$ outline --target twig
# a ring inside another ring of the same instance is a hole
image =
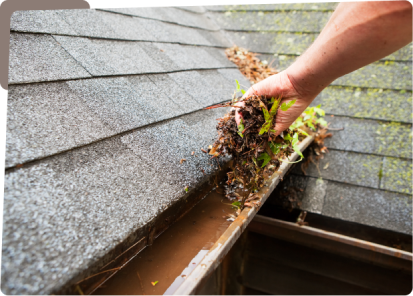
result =
[[[104,271],[98,273],[90,276],[76,283],[78,286],[78,284],[87,280],[98,275],[108,272],[118,270],[122,267],[118,267],[116,268],[115,268]]]
[[[139,272],[137,272],[137,276],[138,276],[141,288],[143,296],[144,294],[145,296],[144,289],[141,278]]]
[[[82,290],[79,285],[76,285],[76,290],[78,291],[80,295],[84,295],[83,291]]]

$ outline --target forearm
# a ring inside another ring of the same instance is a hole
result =
[[[412,7],[409,2],[399,1],[393,2],[374,2],[340,3],[320,35],[307,51],[292,65],[285,71],[298,92],[304,97],[313,97],[337,78],[388,55],[412,41]]]

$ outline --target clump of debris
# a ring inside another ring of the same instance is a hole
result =
[[[276,172],[283,161],[290,162],[289,158],[294,151],[302,158],[296,162],[301,161],[304,157],[297,145],[310,134],[313,135],[327,126],[326,121],[322,118],[325,114],[320,106],[308,108],[290,127],[277,136],[275,123],[278,110],[286,111],[294,104],[295,100],[281,104],[281,97],[276,98],[263,96],[253,95],[243,98],[236,98],[237,91],[246,92],[240,88],[237,80],[237,88],[230,102],[210,107],[208,108],[227,107],[234,107],[224,117],[220,118],[217,126],[218,136],[215,142],[209,146],[209,153],[213,158],[221,156],[228,155],[232,157],[232,161],[225,188],[226,197],[233,202],[232,205],[238,209],[236,215],[245,207],[259,206],[259,197],[255,193],[264,186],[264,182]],[[256,83],[278,72],[259,60],[254,53],[250,53],[245,49],[235,46],[226,50],[226,54],[230,60],[237,64],[241,71],[251,82]],[[236,107],[242,118],[238,126],[235,119]],[[235,216],[229,216],[230,220],[234,220]],[[243,101],[243,104],[236,104]]]
[[[218,138],[209,148],[209,154],[215,157],[226,155],[231,156],[233,161],[226,185],[226,197],[240,203],[239,207],[242,208],[246,202],[254,204],[254,193],[264,186],[264,181],[270,177],[279,168],[282,161],[288,161],[289,156],[295,151],[303,158],[302,154],[297,144],[308,135],[307,126],[295,127],[287,129],[276,137],[275,123],[276,115],[279,109],[287,111],[296,101],[280,104],[282,98],[269,98],[262,96],[253,95],[243,99],[214,107],[231,106],[239,108],[238,112],[242,115],[241,123],[237,126],[234,109],[221,118],[217,126]],[[234,105],[240,101],[244,102],[244,106]]]
[[[260,81],[265,79],[270,76],[278,73],[268,62],[259,60],[256,56],[260,54],[250,52],[243,48],[234,45],[233,47],[226,49],[225,53],[230,61],[236,64],[243,75],[247,78],[254,84]]]

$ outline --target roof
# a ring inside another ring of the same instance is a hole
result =
[[[223,48],[232,45],[206,15],[203,8],[174,8],[170,7],[113,10],[17,11],[11,18],[9,83],[2,269],[2,292],[9,294],[46,294],[55,293],[101,261],[109,260],[108,253],[119,245],[129,240],[161,213],[189,194],[185,190],[186,185],[191,190],[198,187],[217,171],[217,163],[199,150],[212,143],[215,136],[216,119],[224,115],[225,109],[203,110],[204,107],[226,101],[235,88],[235,79],[248,86],[247,81],[226,57]]]
[[[314,164],[310,164],[305,176],[298,164],[276,193],[266,202],[278,205],[284,201],[283,193],[290,187],[300,188],[299,199],[302,203],[301,209],[336,218],[408,234],[412,233],[412,82],[412,44],[378,61],[337,79],[313,101],[312,106],[320,104],[327,114],[326,120],[331,123],[331,127],[345,130],[330,131],[334,136],[325,141],[330,152],[319,162],[319,171]],[[237,45],[262,54],[261,58],[273,63],[278,70],[286,69],[315,39],[331,15],[336,3],[303,4],[216,6],[207,7],[213,17],[224,31],[225,35]]]
[[[11,18],[9,85],[3,230],[2,291],[7,294],[47,294],[56,293],[110,257],[111,250],[138,237],[155,218],[189,195],[184,188],[196,189],[218,170],[217,164],[199,151],[210,144],[215,136],[216,119],[228,111],[224,109],[202,110],[208,106],[228,100],[237,79],[247,88],[249,83],[225,56],[223,49],[236,44],[261,53],[268,60],[274,58],[278,70],[287,67],[315,38],[334,8],[333,4],[316,3],[237,7],[130,8],[126,9],[48,11],[17,11]],[[346,127],[326,143],[330,151],[319,165],[325,183],[317,184],[318,170],[310,167],[305,177],[297,168],[284,183],[301,182],[303,190],[303,208],[326,215],[411,234],[411,94],[411,50],[410,46],[382,60],[337,80],[316,99],[327,111],[333,127]],[[190,155],[195,150],[197,157]]]

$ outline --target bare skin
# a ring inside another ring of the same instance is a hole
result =
[[[327,24],[316,40],[289,68],[254,85],[245,93],[244,97],[254,94],[275,97],[282,96],[284,103],[296,99],[296,103],[287,111],[278,111],[275,127],[277,134],[288,128],[324,88],[336,79],[355,70],[380,59],[408,44],[412,41],[412,4],[406,1],[388,1],[384,2],[372,2],[340,3]],[[236,119],[238,125],[240,121],[240,115],[237,111]]]

